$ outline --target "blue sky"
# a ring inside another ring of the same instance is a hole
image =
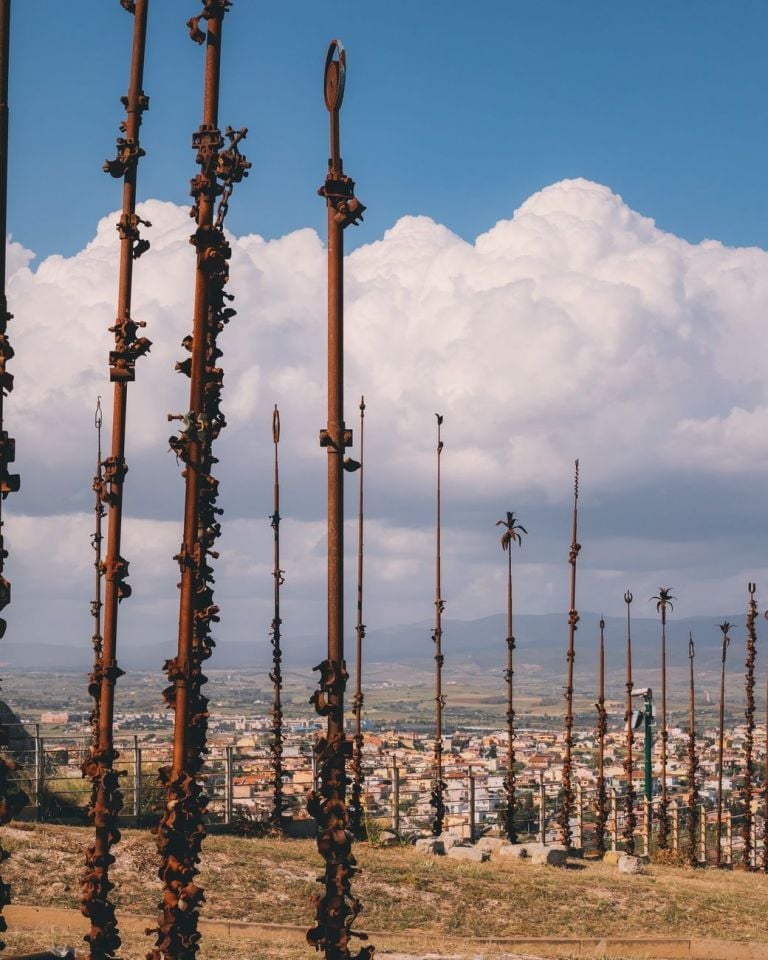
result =
[[[251,128],[246,150],[254,164],[251,178],[232,204],[231,229],[275,237],[301,226],[322,227],[323,205],[313,194],[324,175],[327,136],[320,81],[326,42],[337,34],[348,48],[350,71],[342,137],[346,163],[370,212],[364,227],[347,235],[351,246],[377,238],[404,213],[424,213],[471,240],[545,185],[577,175],[606,184],[664,228],[693,241],[714,236],[731,245],[768,245],[768,194],[764,188],[766,124],[763,100],[768,6],[758,0],[622,3],[614,0],[476,3],[472,6],[424,0],[377,5],[357,2],[268,4],[237,0],[227,21],[221,122]],[[25,0],[14,4],[12,72],[12,192],[9,226],[15,238],[39,254],[75,252],[92,237],[95,221],[118,205],[114,185],[99,167],[111,154],[126,86],[131,22],[116,0],[84,0],[76,17],[63,16],[53,0]],[[152,0],[145,90],[153,99],[143,134],[148,155],[141,168],[140,195],[184,202],[194,166],[189,142],[200,115],[202,54],[187,37],[184,22],[198,10],[195,0]]]

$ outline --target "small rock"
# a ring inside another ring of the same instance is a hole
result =
[[[563,846],[558,845],[546,847],[542,846],[532,852],[531,856],[532,864],[537,865],[564,866],[567,860],[568,850]]]
[[[617,867],[619,873],[630,874],[639,874],[643,872],[644,868],[644,863],[641,858],[633,856],[624,853],[618,860]]]
[[[437,856],[445,854],[445,846],[442,839],[434,838],[419,838],[415,844],[416,851],[425,855],[431,855]]]
[[[447,855],[452,858],[462,860],[480,863],[490,859],[490,852],[474,847],[468,847],[456,845],[447,850]]]
[[[385,830],[381,832],[377,840],[377,845],[381,847],[392,847],[400,844],[400,839],[394,831]]]
[[[499,856],[506,856],[521,859],[529,858],[529,851],[525,845],[521,844],[510,844],[508,843],[503,845],[496,851]]]

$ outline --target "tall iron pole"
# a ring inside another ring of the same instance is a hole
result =
[[[508,741],[507,774],[505,780],[506,799],[505,832],[510,843],[517,843],[517,833],[515,825],[516,802],[515,745],[514,672],[514,652],[516,645],[513,628],[512,557],[512,543],[516,542],[522,546],[522,533],[527,534],[527,530],[517,520],[514,513],[507,511],[505,520],[498,520],[495,525],[505,527],[501,540],[502,549],[507,553],[507,582],[506,586],[507,618],[506,644],[507,648],[507,664],[504,675],[507,686],[507,709],[506,713]]]
[[[596,844],[598,852],[605,853],[605,834],[608,815],[605,776],[605,739],[607,731],[607,712],[605,706],[605,642],[604,638],[605,622],[601,614],[599,625],[600,632],[599,655],[599,687],[597,705],[598,772],[597,777],[597,799]]]
[[[766,683],[766,713],[765,718],[766,730],[765,753],[765,772],[763,788],[764,835],[763,840],[762,867],[763,872],[768,873],[768,680]]]
[[[627,614],[626,651],[626,711],[625,716],[627,739],[627,750],[624,766],[627,779],[627,789],[625,797],[625,826],[624,835],[626,850],[629,854],[633,854],[635,849],[635,831],[637,820],[635,808],[634,765],[633,749],[634,743],[634,733],[632,719],[632,701],[633,685],[631,631],[631,606],[633,599],[632,593],[628,589],[624,596]],[[650,816],[650,802],[646,808]]]
[[[94,566],[94,597],[90,606],[93,623],[92,645],[94,656],[94,666],[89,681],[89,692],[94,701],[90,716],[91,726],[91,743],[94,750],[98,750],[99,726],[99,699],[100,687],[99,680],[103,656],[102,617],[102,581],[103,577],[102,552],[103,535],[102,530],[102,520],[107,515],[102,497],[103,487],[102,443],[101,438],[103,419],[100,395],[97,402],[94,418],[94,425],[97,432],[97,450],[96,469],[92,484],[95,495],[95,523],[94,532],[91,538],[91,545],[95,553]]]
[[[225,292],[231,250],[224,234],[224,221],[234,186],[247,176],[250,165],[238,149],[248,130],[227,128],[223,137],[218,127],[218,115],[223,21],[232,0],[204,0],[203,12],[187,21],[191,40],[206,47],[203,121],[192,142],[200,172],[191,180],[192,215],[197,226],[191,240],[196,252],[193,333],[181,342],[191,355],[176,365],[176,370],[190,378],[188,413],[168,416],[182,423],[180,434],[169,439],[170,448],[184,464],[185,492],[182,544],[176,558],[180,568],[180,603],[177,656],[164,664],[170,684],[163,694],[166,704],[175,711],[172,763],[159,772],[166,791],[164,812],[156,835],[161,861],[159,875],[165,889],[156,934],[155,949],[148,955],[155,960],[194,960],[199,944],[198,920],[203,891],[196,881],[202,843],[205,836],[204,815],[207,802],[199,777],[206,755],[208,700],[201,691],[207,680],[201,669],[214,648],[210,625],[219,622],[219,608],[213,601],[213,571],[208,559],[219,556],[213,548],[220,533],[217,479],[211,474],[216,461],[212,446],[226,424],[220,405],[223,382],[218,335],[236,312],[227,304],[233,297]]]
[[[360,399],[360,462],[358,484],[357,597],[356,648],[355,693],[353,702],[354,730],[352,767],[352,786],[350,808],[350,819],[352,831],[359,840],[362,835],[362,797],[364,786],[363,755],[364,738],[362,730],[362,710],[364,702],[364,695],[362,691],[362,652],[366,629],[363,619],[363,575],[364,553],[364,436],[365,404],[364,397]]]
[[[660,850],[667,850],[669,846],[669,810],[667,784],[668,738],[666,699],[666,625],[667,607],[673,611],[673,597],[670,588],[661,587],[658,595],[651,599],[657,600],[657,610],[660,614],[661,622],[661,779],[661,794],[659,808],[659,829],[658,842]]]
[[[742,827],[743,847],[742,867],[751,871],[754,848],[753,843],[753,828],[754,814],[752,809],[754,790],[754,760],[753,756],[755,723],[755,699],[754,695],[755,679],[756,645],[757,639],[756,630],[757,604],[755,600],[756,584],[751,581],[748,585],[749,600],[748,604],[745,687],[745,723],[746,729],[744,755],[744,801],[745,813]]]
[[[694,668],[695,650],[692,633],[689,633],[689,645],[688,649],[689,663],[689,726],[688,749],[688,806],[689,810],[688,831],[688,840],[689,844],[688,857],[691,866],[696,866],[698,862],[696,844],[698,793],[697,773],[699,764],[696,749],[695,700]]]
[[[280,565],[280,506],[279,463],[280,417],[277,405],[275,405],[272,417],[272,429],[274,453],[273,510],[270,520],[273,533],[273,578],[274,610],[270,633],[270,641],[273,652],[273,666],[269,677],[273,685],[272,740],[270,747],[273,771],[273,808],[270,820],[277,829],[282,829],[285,808],[283,794],[283,744],[282,673],[281,628],[282,623],[280,606],[281,596],[281,587],[284,582],[284,573]]]
[[[438,443],[436,448],[437,464],[436,499],[436,529],[435,578],[435,623],[432,633],[432,637],[435,647],[435,709],[434,768],[434,777],[431,795],[431,804],[434,810],[432,829],[433,836],[438,837],[443,833],[445,811],[444,792],[447,786],[444,780],[443,761],[442,715],[446,700],[442,692],[442,670],[444,663],[444,656],[442,652],[442,616],[445,606],[445,602],[442,597],[441,576],[441,459],[444,446],[441,435],[443,416],[436,413]]]
[[[117,662],[118,603],[132,594],[126,581],[129,564],[121,555],[124,482],[128,469],[125,457],[128,383],[135,381],[135,361],[149,351],[152,342],[136,334],[145,324],[132,318],[133,264],[150,246],[140,235],[140,225],[148,226],[136,213],[138,161],[144,154],[139,137],[143,114],[150,102],[142,90],[149,0],[121,1],[121,5],[134,17],[129,87],[127,96],[121,98],[126,114],[117,143],[116,159],[105,162],[104,171],[123,182],[122,212],[117,228],[121,243],[116,322],[110,329],[116,340],[109,357],[110,380],[113,384],[113,411],[110,454],[103,464],[101,498],[107,509],[107,538],[104,564],[103,652],[90,679],[98,716],[98,740],[83,765],[83,775],[91,778],[92,790],[89,814],[95,829],[94,843],[86,850],[80,909],[92,924],[86,938],[93,960],[114,957],[121,943],[110,893],[113,885],[109,877],[112,845],[120,841],[118,820],[123,804],[115,762],[119,755],[114,745],[113,724],[116,682],[123,673]]]
[[[565,725],[565,736],[562,778],[563,802],[558,816],[562,843],[569,849],[572,840],[570,825],[574,801],[574,794],[572,782],[573,711],[573,679],[575,652],[575,636],[579,616],[576,606],[576,577],[577,561],[581,546],[577,540],[579,483],[579,463],[578,458],[575,462],[573,511],[572,520],[572,541],[569,554],[569,563],[571,568],[570,585],[570,608],[568,617],[569,635],[567,658],[567,683],[565,693],[566,704]]]
[[[307,932],[307,941],[331,960],[344,960],[351,955],[349,945],[352,936],[364,937],[350,929],[362,906],[351,890],[351,882],[357,870],[345,801],[347,778],[345,768],[352,746],[344,730],[344,694],[348,677],[344,655],[344,568],[343,517],[344,449],[352,444],[352,436],[345,426],[343,408],[344,323],[343,230],[357,223],[366,209],[354,195],[354,181],[344,174],[340,149],[340,114],[346,78],[346,55],[338,39],[331,43],[325,61],[324,96],[330,123],[330,155],[325,183],[318,192],[327,201],[328,257],[328,420],[319,442],[327,451],[328,563],[328,634],[327,657],[316,669],[320,671],[319,688],[311,698],[319,714],[327,718],[326,736],[315,743],[315,754],[320,773],[320,790],[312,793],[307,807],[318,823],[318,851],[326,863],[322,882],[325,894],[316,898],[316,925]],[[373,947],[364,947],[357,956],[365,958],[373,955]]]
[[[717,835],[716,864],[719,868],[722,864],[722,845],[721,841],[722,823],[722,792],[723,770],[724,736],[724,712],[726,656],[730,640],[728,633],[731,625],[726,621],[719,626],[722,633],[721,669],[719,715],[718,748],[718,774],[717,797]]]

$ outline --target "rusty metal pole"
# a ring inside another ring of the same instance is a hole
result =
[[[170,448],[184,465],[185,489],[183,539],[177,559],[180,569],[180,605],[177,656],[164,664],[170,684],[162,695],[175,714],[172,765],[161,769],[160,778],[166,789],[165,809],[156,836],[162,863],[158,874],[165,888],[157,927],[148,932],[156,934],[155,949],[148,955],[155,960],[193,960],[199,948],[198,919],[204,891],[196,882],[202,842],[205,836],[204,816],[207,802],[199,776],[206,756],[208,701],[201,690],[207,681],[202,669],[214,646],[210,625],[219,622],[219,608],[213,601],[213,571],[208,559],[219,557],[213,547],[220,533],[217,479],[211,474],[216,461],[212,446],[227,422],[220,407],[223,384],[218,335],[237,312],[226,304],[233,298],[225,292],[231,250],[224,233],[224,222],[234,186],[247,176],[250,165],[238,149],[248,130],[227,128],[223,137],[218,127],[218,114],[223,22],[232,0],[205,0],[202,12],[188,21],[191,40],[206,47],[203,121],[192,141],[200,171],[191,181],[192,213],[197,228],[190,240],[196,251],[193,333],[181,342],[191,356],[176,364],[176,370],[190,378],[188,413],[168,416],[182,423],[180,434],[169,439]]]
[[[765,753],[765,773],[763,787],[763,802],[764,820],[763,841],[762,868],[763,872],[768,873],[768,680],[766,686],[766,713],[765,718],[766,730]]]
[[[605,706],[605,643],[604,638],[605,622],[602,616],[599,623],[600,633],[599,660],[599,692],[597,704],[598,765],[597,786],[597,815],[595,837],[598,852],[602,854],[606,851],[605,836],[608,812],[605,776],[605,739],[607,731],[607,712]]]
[[[745,688],[745,724],[746,728],[744,754],[744,791],[743,795],[745,811],[742,827],[743,847],[742,866],[748,870],[753,870],[753,823],[754,813],[752,808],[755,774],[753,753],[755,726],[755,700],[754,693],[755,681],[757,604],[755,600],[756,584],[751,581],[748,585],[749,599],[747,621],[747,630]]]
[[[717,831],[716,864],[719,868],[722,864],[722,842],[721,838],[723,817],[722,791],[723,771],[724,736],[725,673],[727,650],[731,640],[728,634],[731,624],[726,621],[719,626],[723,636],[722,641],[719,716],[718,749],[718,774],[717,797]]]
[[[2,503],[10,493],[19,491],[20,476],[8,473],[8,465],[15,460],[15,442],[4,428],[4,396],[13,390],[13,376],[7,371],[7,362],[15,355],[7,336],[7,326],[12,317],[8,310],[6,286],[7,188],[8,182],[8,131],[9,109],[8,104],[11,0],[0,0],[0,258],[0,612],[11,602],[11,586],[4,576],[4,566],[7,555],[3,536]],[[8,775],[18,769],[16,761],[0,759],[0,826],[8,823],[29,802],[26,794],[12,785]],[[8,928],[1,911],[10,901],[10,887],[0,881],[0,935]],[[0,726],[0,747],[9,743],[8,731]],[[4,635],[8,623],[0,616],[0,640]],[[0,863],[9,856],[0,844]],[[0,950],[6,945],[0,940]]]
[[[97,432],[97,450],[96,469],[92,483],[92,488],[95,494],[95,528],[90,542],[95,553],[94,566],[94,598],[91,602],[90,608],[93,621],[92,645],[94,656],[94,665],[89,686],[89,693],[93,699],[93,705],[90,716],[91,730],[91,743],[94,750],[98,750],[99,726],[99,700],[100,686],[98,680],[100,674],[103,656],[102,615],[102,582],[103,578],[102,551],[103,536],[102,529],[102,521],[106,514],[106,509],[102,498],[103,486],[102,442],[101,437],[103,419],[100,395],[97,402],[94,418],[94,425]]]
[[[627,749],[624,767],[627,778],[627,789],[625,799],[625,824],[624,837],[627,851],[630,855],[634,854],[635,848],[635,831],[637,823],[637,818],[635,808],[636,800],[634,784],[634,759],[633,755],[634,735],[632,720],[632,701],[633,685],[631,631],[631,606],[633,599],[632,593],[628,589],[624,595],[627,613],[626,656],[626,710],[625,717],[627,736]],[[648,827],[652,808],[649,797],[646,808],[646,831],[650,845],[650,831]]]
[[[362,691],[362,652],[366,629],[363,619],[363,575],[364,553],[364,438],[365,403],[364,397],[360,399],[360,453],[358,487],[358,532],[357,555],[357,618],[355,630],[356,645],[355,693],[353,701],[354,731],[352,765],[352,782],[351,799],[349,807],[351,828],[357,839],[361,839],[363,834],[362,823],[363,808],[362,799],[364,784],[363,756],[364,736],[362,730],[362,710],[364,702],[364,695]]]
[[[351,881],[357,871],[346,803],[346,761],[351,755],[352,742],[344,734],[344,695],[348,676],[344,656],[344,568],[343,517],[344,451],[353,441],[344,424],[343,403],[344,319],[343,230],[361,219],[365,208],[354,195],[354,181],[344,174],[340,149],[340,115],[346,76],[346,55],[338,39],[330,44],[325,63],[324,96],[330,123],[330,155],[326,179],[318,194],[326,198],[328,233],[328,421],[319,441],[327,451],[328,560],[328,632],[327,657],[316,669],[320,671],[319,688],[311,698],[319,714],[327,718],[326,736],[316,742],[315,751],[320,769],[320,789],[311,793],[307,808],[318,824],[318,850],[325,862],[323,895],[316,898],[316,925],[307,932],[307,941],[330,960],[345,960],[350,956],[350,938],[365,936],[350,929],[363,906],[351,891]],[[367,959],[373,955],[373,947],[363,947],[356,956]]]
[[[698,790],[697,775],[699,763],[696,751],[695,700],[694,668],[695,650],[692,633],[689,633],[689,726],[688,749],[688,806],[689,810],[688,829],[688,841],[689,845],[688,858],[691,866],[696,867],[698,862],[697,856],[696,839],[697,819],[696,810],[698,803]]]
[[[128,384],[135,379],[135,361],[149,351],[152,342],[136,334],[145,324],[132,319],[133,263],[148,249],[149,243],[140,237],[139,226],[148,225],[136,215],[138,160],[144,155],[139,138],[142,116],[150,104],[142,89],[149,0],[121,1],[121,5],[134,16],[129,88],[122,100],[126,113],[117,142],[117,158],[106,162],[103,170],[123,182],[122,214],[117,226],[120,242],[117,318],[112,328],[116,343],[109,355],[110,380],[113,384],[113,413],[110,454],[104,462],[100,496],[108,511],[106,555],[103,565],[104,592],[102,653],[89,680],[98,719],[98,737],[82,767],[84,776],[91,778],[92,790],[89,814],[95,829],[94,842],[86,851],[82,888],[81,909],[92,925],[85,938],[93,960],[114,957],[121,943],[110,893],[113,886],[109,878],[112,845],[120,841],[118,818],[124,804],[114,763],[120,755],[114,746],[113,723],[116,683],[123,672],[117,665],[118,602],[130,596],[131,589],[126,582],[128,563],[121,554],[124,483],[127,470],[125,451]]]
[[[667,783],[668,738],[666,698],[666,624],[667,608],[674,610],[672,601],[676,598],[672,597],[671,588],[661,587],[658,595],[652,598],[657,601],[657,610],[660,614],[661,622],[661,732],[660,736],[661,744],[661,792],[658,817],[659,821],[658,843],[661,850],[667,850],[669,846],[669,813]]]
[[[436,413],[438,443],[436,448],[437,464],[436,503],[435,598],[435,625],[432,632],[432,639],[435,646],[435,727],[434,750],[434,776],[431,794],[431,805],[434,810],[432,829],[433,836],[438,837],[442,835],[446,810],[444,796],[446,785],[444,780],[443,759],[442,714],[446,701],[442,691],[442,670],[444,663],[444,656],[442,652],[442,616],[446,602],[442,599],[441,556],[441,461],[444,445],[441,434],[443,416]]]
[[[270,641],[273,652],[273,663],[270,679],[273,685],[272,740],[270,745],[273,773],[273,807],[269,820],[276,829],[282,829],[285,809],[283,793],[283,745],[284,741],[283,726],[282,691],[281,608],[281,587],[284,582],[284,573],[280,565],[280,504],[279,465],[280,417],[277,405],[275,405],[272,417],[272,429],[274,453],[273,510],[270,520],[273,533],[273,580],[274,610],[270,633]]]
[[[504,531],[501,538],[502,549],[507,555],[507,582],[506,586],[507,626],[506,634],[507,664],[504,675],[507,686],[507,709],[506,713],[508,741],[507,772],[505,780],[506,797],[505,832],[510,843],[517,843],[517,832],[515,826],[516,800],[515,751],[514,670],[514,652],[516,644],[513,628],[512,557],[511,543],[516,542],[521,546],[523,533],[527,535],[527,530],[518,521],[514,513],[507,511],[505,520],[496,521],[496,526],[504,526]]]
[[[560,828],[561,841],[566,848],[570,848],[572,842],[570,823],[574,801],[572,778],[573,714],[573,679],[575,652],[575,637],[579,616],[576,606],[576,577],[577,561],[581,546],[577,540],[579,483],[579,463],[578,458],[575,463],[573,513],[572,518],[572,541],[569,554],[569,563],[571,568],[570,585],[570,608],[568,617],[569,635],[567,658],[567,683],[565,693],[566,704],[564,753],[562,775],[563,800],[558,819]]]

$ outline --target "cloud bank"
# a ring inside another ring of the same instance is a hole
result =
[[[355,428],[359,396],[365,393],[369,528],[369,623],[392,624],[430,617],[435,410],[445,414],[446,595],[451,616],[480,616],[502,608],[501,565],[494,521],[510,508],[521,514],[532,535],[519,555],[519,609],[532,612],[564,609],[572,459],[581,457],[585,524],[581,607],[619,609],[627,585],[652,592],[664,578],[675,585],[688,613],[741,609],[744,579],[760,579],[766,510],[759,480],[768,466],[768,339],[761,334],[768,307],[768,252],[707,242],[694,245],[660,230],[604,186],[572,179],[544,189],[471,244],[426,217],[407,217],[347,258],[347,420]],[[225,527],[218,585],[224,638],[265,642],[269,619],[268,514],[271,509],[271,408],[281,408],[287,586],[286,624],[322,635],[324,460],[317,434],[325,419],[325,268],[323,243],[312,230],[301,230],[269,243],[256,235],[232,237],[231,285],[239,313],[222,336],[227,428],[218,447]],[[100,222],[92,243],[71,259],[52,255],[32,270],[30,252],[11,244],[9,281],[16,387],[7,405],[7,426],[16,439],[23,492],[6,502],[10,576],[16,592],[10,620],[34,639],[53,629],[62,641],[84,642],[88,635],[90,483],[96,450],[91,411],[102,393],[109,425],[107,362],[116,290],[118,247],[114,213]],[[183,481],[167,445],[167,413],[186,410],[187,380],[172,371],[191,326],[193,257],[187,208],[148,200],[139,212],[153,223],[150,252],[137,263],[133,311],[154,343],[129,391],[126,555],[132,564],[133,599],[123,606],[127,636],[175,638],[175,551],[180,535]]]

